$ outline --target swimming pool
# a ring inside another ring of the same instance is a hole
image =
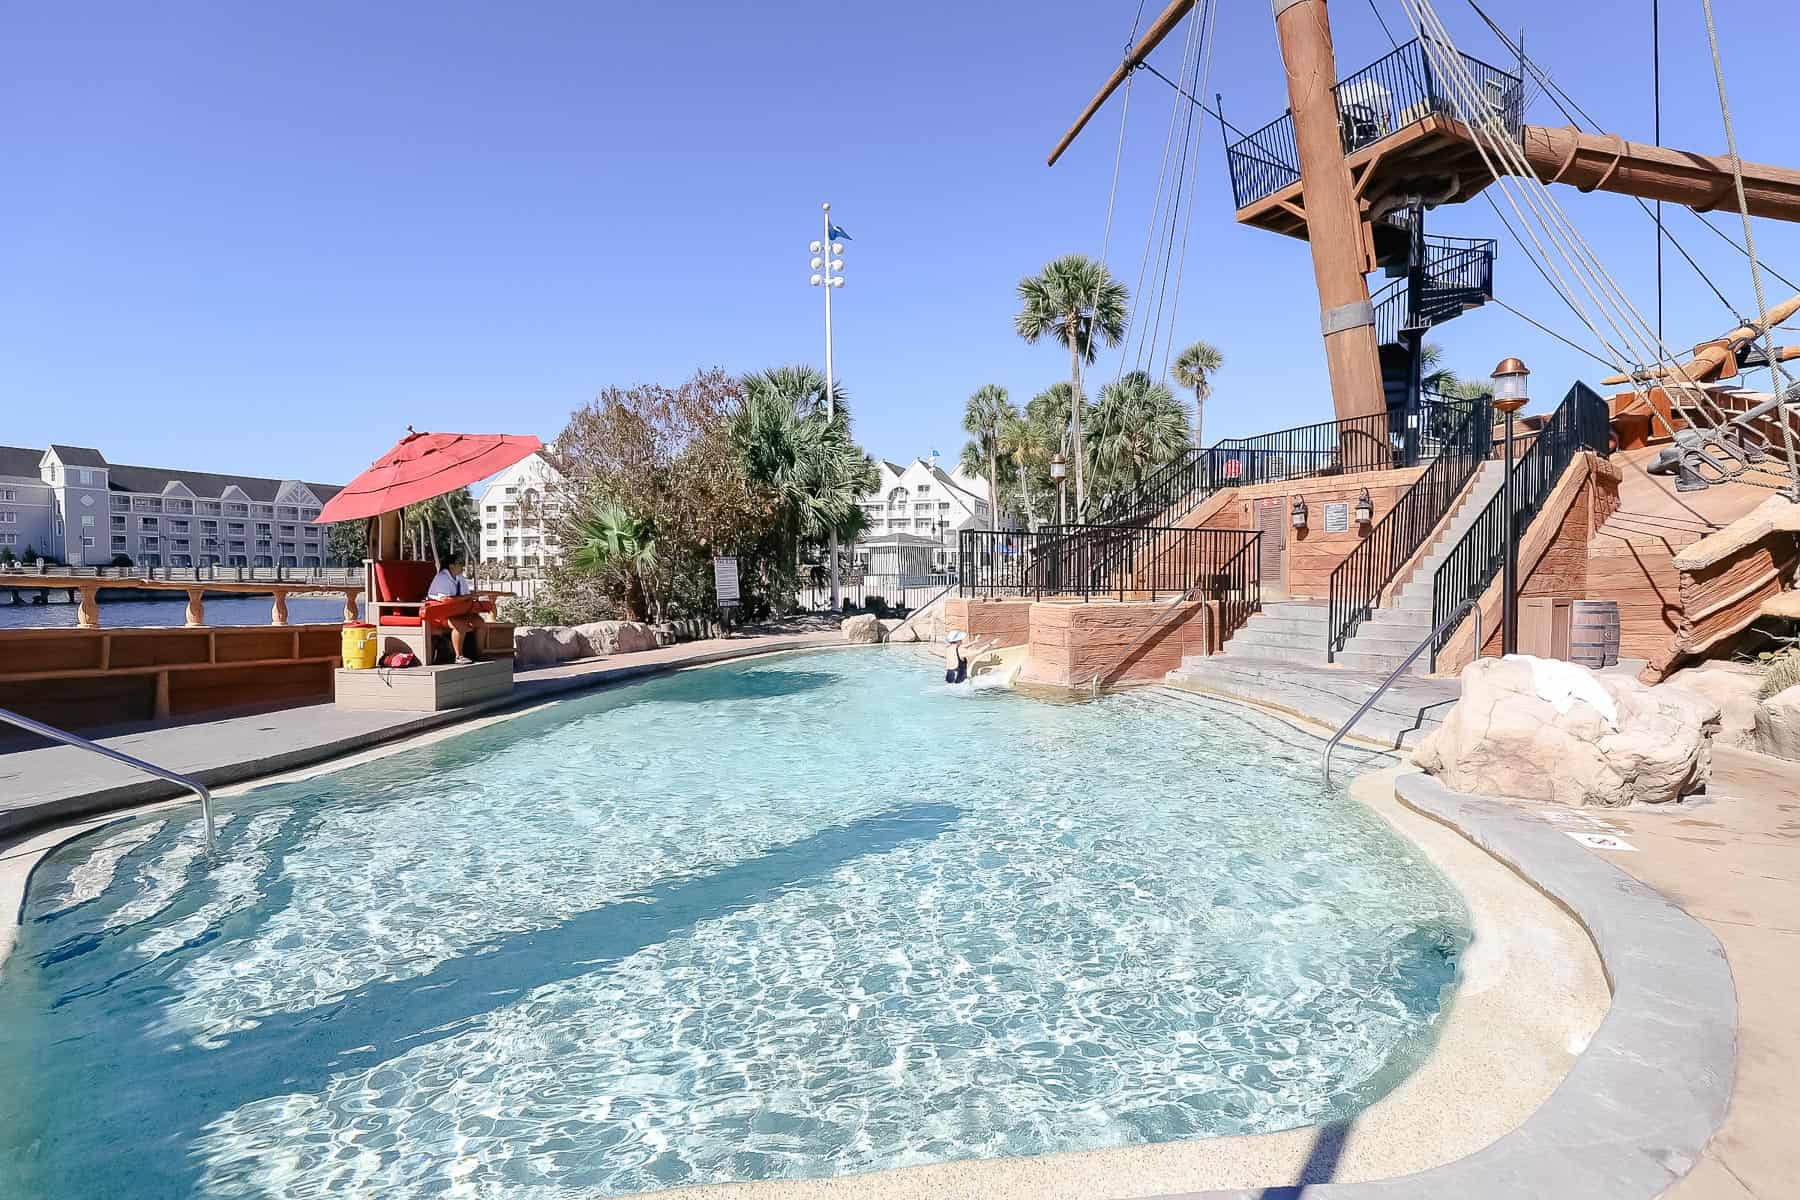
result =
[[[1455,891],[1375,815],[1317,784],[1317,743],[1230,707],[1136,692],[1076,706],[943,686],[930,661],[892,648],[790,655],[673,675],[571,701],[357,767],[221,802],[221,858],[208,867],[192,813],[174,809],[109,825],[54,851],[33,873],[15,951],[0,978],[0,1117],[0,1194],[41,1196],[614,1195],[675,1185],[821,1176],[964,1158],[1030,1154],[1296,1127],[1353,1114],[1403,1078],[1428,1048],[1468,925]]]

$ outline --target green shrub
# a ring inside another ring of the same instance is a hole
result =
[[[28,545],[25,550],[21,560],[23,564],[29,566],[37,564],[39,556],[34,546]]]
[[[129,568],[135,565],[130,556],[123,554],[115,554],[112,558],[110,565],[115,568],[122,567]]]

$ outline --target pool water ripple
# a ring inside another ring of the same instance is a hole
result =
[[[337,774],[264,788],[232,801],[222,861],[206,865],[192,818],[173,811],[108,827],[57,850],[33,876],[17,951],[0,975],[0,1066],[23,1085],[0,1097],[0,1192],[46,1196],[613,1195],[680,1184],[808,1177],[981,1156],[1018,1155],[1294,1127],[1351,1115],[1396,1083],[1427,1049],[1467,931],[1455,892],[1369,811],[1317,784],[1316,744],[1260,717],[1138,693],[1073,707],[941,686],[919,656],[892,649],[793,656],[685,673],[573,701]]]

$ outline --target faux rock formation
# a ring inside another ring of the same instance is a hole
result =
[[[841,629],[846,641],[853,644],[880,644],[885,638],[885,631],[877,617],[872,614],[861,614],[847,618],[842,622]]]
[[[567,627],[545,626],[521,626],[514,630],[514,660],[516,665],[522,667],[555,664],[586,657],[591,653],[587,640],[575,629]]]
[[[1760,749],[1756,732],[1762,674],[1753,665],[1716,661],[1678,671],[1658,687],[1680,689],[1703,697],[1720,706],[1722,721],[1714,742],[1719,745],[1752,750]]]
[[[1762,752],[1779,758],[1800,761],[1800,685],[1796,685],[1762,701],[1756,712],[1756,748]]]
[[[1597,674],[1577,665],[1523,656],[1476,660],[1462,674],[1462,695],[1442,724],[1416,750],[1413,760],[1453,790],[1582,806],[1669,802],[1702,789],[1711,773],[1711,737],[1720,722],[1719,705],[1706,697],[1678,689],[1648,688],[1630,677]]]
[[[639,652],[656,648],[657,642],[655,631],[648,624],[624,621],[601,621],[575,626],[576,630],[588,643],[594,655],[608,655]]]

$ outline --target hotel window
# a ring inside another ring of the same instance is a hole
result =
[[[95,516],[83,514],[80,519],[80,523],[83,528],[92,528],[95,524]]]
[[[281,536],[290,538],[296,535],[296,529],[294,525],[282,525],[280,530]]]
[[[127,539],[123,536],[114,535],[111,539],[112,546],[116,550],[121,550],[125,548],[127,544]]]
[[[140,528],[147,530],[154,530],[158,528],[159,524],[159,518],[151,516],[140,517]]]
[[[79,472],[79,482],[84,485],[91,485],[93,482],[93,474],[91,470],[83,468]]]
[[[83,548],[92,548],[95,544],[95,539],[92,537],[83,537],[81,541]]]
[[[0,488],[0,501],[13,501],[16,497],[15,490],[10,488]]]
[[[0,524],[17,524],[17,512],[10,511],[0,511]]]
[[[18,535],[13,533],[0,534],[0,545],[13,545],[17,544]]]
[[[519,490],[515,487],[505,487],[502,494],[509,496],[515,496]]]

